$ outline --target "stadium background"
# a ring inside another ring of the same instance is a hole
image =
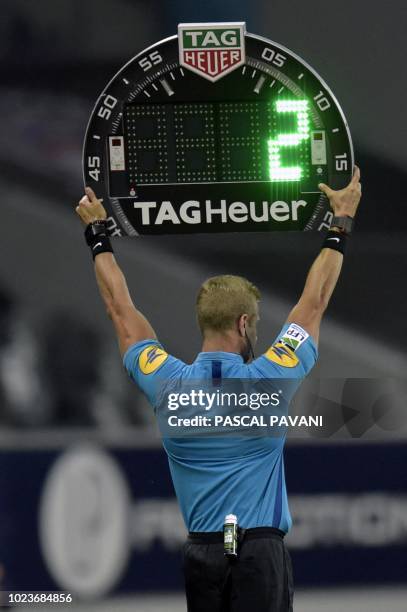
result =
[[[1,589],[39,590],[66,589],[77,594],[74,608],[152,611],[184,611],[178,549],[184,533],[149,407],[124,375],[109,322],[98,299],[89,258],[72,206],[81,194],[81,147],[86,123],[96,97],[116,70],[140,49],[176,32],[177,22],[245,20],[249,31],[271,38],[300,55],[323,76],[338,97],[350,124],[363,184],[363,201],[343,274],[323,326],[319,363],[307,387],[311,393],[318,378],[359,378],[358,389],[363,389],[364,415],[335,430],[330,439],[293,439],[287,446],[287,477],[295,523],[290,538],[298,590],[296,611],[403,611],[407,605],[407,453],[405,376],[407,361],[405,189],[407,153],[404,103],[407,9],[403,1],[329,4],[321,0],[207,2],[108,0],[2,0],[0,26],[1,83],[0,180],[1,190],[0,329],[0,571]],[[167,349],[189,361],[200,348],[193,312],[196,290],[206,276],[226,272],[248,275],[264,293],[259,352],[273,338],[301,289],[307,268],[321,243],[318,235],[233,235],[123,240],[115,247],[138,305],[147,313]],[[384,390],[393,390],[390,412],[403,416],[396,429],[385,400],[378,426],[368,420],[373,399]]]

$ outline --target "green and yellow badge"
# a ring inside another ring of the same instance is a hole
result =
[[[295,355],[294,351],[282,343],[280,341],[268,349],[264,356],[271,361],[276,363],[281,366],[290,368],[294,367],[298,365],[299,361],[298,357]]]

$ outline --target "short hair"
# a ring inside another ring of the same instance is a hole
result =
[[[257,313],[257,304],[261,296],[260,292],[255,285],[243,277],[231,275],[222,275],[208,278],[201,287],[198,293],[196,303],[196,307],[198,323],[202,334],[209,330],[220,332],[232,329],[241,315],[248,314],[251,320]]]

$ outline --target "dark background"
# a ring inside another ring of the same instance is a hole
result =
[[[0,132],[1,244],[0,273],[0,444],[2,449],[64,447],[84,437],[127,446],[142,438],[157,446],[151,413],[142,398],[124,375],[110,325],[98,298],[90,260],[73,207],[82,194],[81,147],[88,119],[98,95],[118,69],[136,53],[164,37],[175,34],[179,21],[246,21],[248,31],[270,38],[298,54],[322,76],[338,99],[350,125],[357,163],[361,167],[363,196],[342,275],[323,324],[318,365],[312,376],[347,377],[405,378],[407,362],[406,270],[407,258],[406,224],[407,124],[405,115],[407,6],[403,0],[335,3],[322,0],[206,2],[109,0],[2,0],[0,8],[0,108],[2,128]],[[320,234],[269,234],[124,238],[114,243],[137,306],[147,315],[168,350],[189,361],[201,348],[193,311],[196,292],[205,278],[218,273],[244,274],[257,284],[264,295],[258,352],[265,349],[275,336],[302,289],[307,270],[320,247]],[[406,428],[396,434],[401,441],[390,456],[404,458]],[[294,456],[306,458],[306,445]],[[407,482],[399,483],[405,494]]]

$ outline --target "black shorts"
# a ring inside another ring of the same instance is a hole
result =
[[[276,529],[268,528],[247,529],[239,545],[239,553],[236,559],[231,560],[224,555],[222,533],[200,534],[190,534],[183,548],[183,562],[188,612],[293,612],[293,583],[291,559],[283,541],[283,533]]]

